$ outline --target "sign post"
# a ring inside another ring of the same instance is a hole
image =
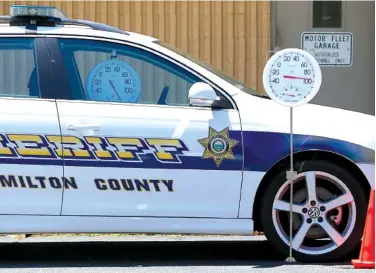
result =
[[[292,253],[293,232],[292,228],[293,224],[293,214],[292,210],[293,202],[293,184],[297,177],[297,173],[294,169],[293,154],[293,107],[305,104],[312,100],[316,95],[320,88],[322,80],[322,75],[320,67],[315,58],[309,52],[299,49],[293,48],[289,48],[276,52],[267,62],[263,71],[263,85],[268,96],[276,102],[282,105],[290,107],[290,170],[286,172],[286,178],[289,182],[290,186],[290,205],[289,238],[289,257],[285,260],[288,262],[295,262]]]

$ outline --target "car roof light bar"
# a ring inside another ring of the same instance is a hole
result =
[[[38,6],[16,5],[11,5],[10,8],[11,19],[10,20],[10,26],[25,26],[27,29],[36,30],[38,26],[55,26],[57,22],[61,21],[62,18],[66,18],[65,14],[55,7]]]
[[[9,22],[10,26],[24,26],[28,29],[36,30],[38,26],[48,26],[53,27],[57,25],[80,25],[89,27],[95,30],[105,31],[110,32],[122,34],[129,35],[129,33],[123,30],[104,24],[90,21],[82,20],[70,19],[61,11],[55,7],[39,6],[17,5],[10,5],[10,12],[11,16],[0,16],[0,21]]]
[[[11,5],[10,8],[10,14],[12,17],[21,16],[30,16],[43,17],[62,18],[66,18],[67,16],[60,10],[55,7],[44,6],[22,5]]]

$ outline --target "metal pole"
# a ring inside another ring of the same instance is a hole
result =
[[[292,235],[293,219],[292,215],[293,215],[292,211],[293,199],[293,183],[296,179],[297,178],[297,174],[293,169],[293,107],[290,107],[290,170],[286,172],[286,177],[290,184],[290,208],[289,239],[289,257],[285,261],[291,263],[296,262],[294,258],[292,256]],[[274,53],[278,52],[279,48],[275,50],[266,51],[266,61],[268,61],[268,57],[269,53]]]
[[[293,171],[293,107],[290,107],[290,171]],[[290,234],[289,232],[290,238],[290,258],[292,258],[292,231],[293,217],[292,213],[293,193],[293,181],[291,178],[290,183]]]
[[[293,199],[293,183],[296,178],[296,174],[293,169],[293,107],[290,107],[290,172],[287,172],[287,175],[286,175],[289,180],[290,184],[290,208],[289,239],[289,256],[286,260],[286,261],[291,263],[296,261],[295,260],[292,256],[292,239],[293,215],[292,211]]]

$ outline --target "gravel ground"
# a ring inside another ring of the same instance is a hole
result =
[[[284,262],[285,257],[280,256],[263,236],[204,236],[156,235],[152,236],[142,235],[114,235],[110,236],[96,235],[77,235],[73,236],[34,236],[20,240],[13,236],[0,236],[0,273],[15,273],[36,272],[51,273],[60,272],[64,273],[83,272],[130,272],[165,273],[206,272],[210,273],[233,272],[285,272],[293,273],[310,272],[330,273],[339,272],[343,273],[352,272],[375,272],[370,270],[354,270],[349,261],[333,264],[288,264]]]

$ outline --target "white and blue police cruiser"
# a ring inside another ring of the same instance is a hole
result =
[[[93,22],[69,19],[56,8],[29,6],[11,6],[11,16],[0,17],[0,164],[0,233],[115,232],[229,234],[252,234],[254,230],[262,231],[278,250],[287,254],[289,249],[289,186],[285,173],[289,166],[289,109],[258,95],[243,84],[221,74],[153,38]],[[374,116],[310,104],[296,108],[294,124],[295,169],[299,172],[293,188],[293,256],[302,261],[317,261],[341,258],[358,245],[362,235],[370,189],[374,187]]]

